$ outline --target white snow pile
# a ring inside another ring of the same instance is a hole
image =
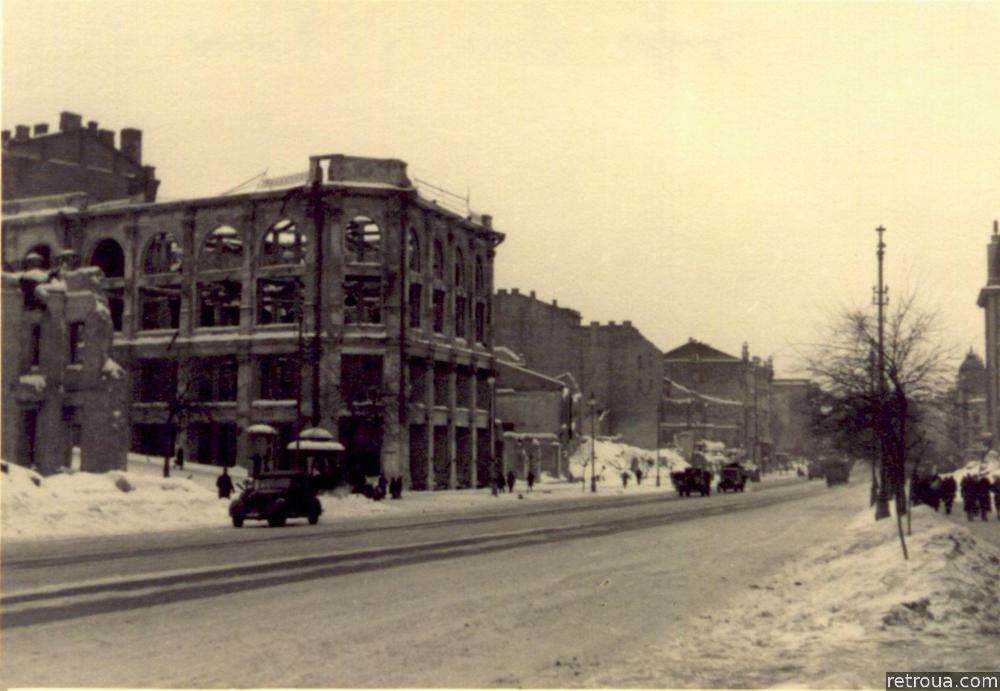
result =
[[[227,520],[226,503],[218,499],[215,493],[189,479],[160,477],[117,471],[102,473],[66,472],[44,478],[29,469],[5,461],[0,490],[0,519],[3,539],[7,539],[126,533],[187,528],[210,524],[219,524]]]
[[[962,479],[967,475],[986,475],[992,479],[1000,478],[1000,456],[997,452],[990,450],[982,460],[973,460],[968,462],[965,466],[945,475],[949,475],[955,478],[956,482],[960,484]]]
[[[880,688],[886,670],[898,669],[988,669],[1000,655],[1000,550],[962,525],[922,507],[913,516],[913,535],[907,539],[909,561],[902,558],[895,518],[876,522],[868,509],[856,518],[839,538],[807,553],[768,582],[749,584],[749,591],[731,607],[701,615],[706,624],[698,625],[627,663],[634,668],[623,681],[620,671],[613,677],[621,686],[644,685],[666,677],[676,684],[712,687]],[[674,679],[680,668],[691,678]],[[718,666],[720,654],[727,660],[723,669]]]
[[[645,477],[655,474],[656,451],[630,445],[620,441],[597,438],[594,443],[594,469],[599,483],[621,484],[621,474],[626,471],[632,477],[632,458],[637,459]],[[574,478],[582,478],[589,483],[591,475],[591,444],[588,437],[569,458],[569,469]],[[688,464],[678,452],[671,448],[660,448],[660,467],[667,472],[684,469]]]

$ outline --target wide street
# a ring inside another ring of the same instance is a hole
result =
[[[749,596],[752,583],[773,573],[803,549],[833,536],[865,504],[864,484],[828,489],[822,483],[791,479],[759,485],[746,494],[680,499],[665,489],[663,494],[533,505],[526,502],[506,511],[472,511],[420,521],[369,520],[343,525],[295,526],[280,530],[263,527],[16,545],[3,553],[3,685],[8,686],[409,686],[582,686],[613,668],[622,654],[704,623],[703,615]],[[683,678],[667,674],[656,685],[668,686]]]

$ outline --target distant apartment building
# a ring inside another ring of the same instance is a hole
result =
[[[965,460],[980,457],[985,449],[989,432],[989,421],[987,391],[988,387],[988,372],[983,360],[971,348],[958,370],[952,403],[955,429],[954,439],[960,459]]]
[[[771,362],[750,356],[748,347],[745,343],[740,357],[735,357],[692,338],[688,342],[663,355],[664,389],[663,428],[668,435],[692,430],[697,438],[724,442],[728,447],[742,447],[750,459],[759,463],[769,460],[773,450],[772,427],[772,401],[773,367]]]
[[[102,202],[106,194],[133,195],[130,186],[3,204],[3,258],[6,265],[19,266],[29,253],[54,256],[66,247],[102,270],[114,331],[114,357],[129,373],[133,390],[129,416],[132,450],[162,455],[182,446],[190,459],[217,464],[247,463],[247,427],[264,423],[278,431],[277,464],[287,463],[285,449],[303,427],[324,426],[346,447],[345,472],[352,477],[399,476],[412,488],[475,486],[489,480],[494,451],[493,261],[503,235],[492,228],[492,220],[420,191],[401,160],[327,155],[311,157],[303,173],[260,182],[255,188],[228,195],[157,203]],[[49,194],[48,184],[39,184],[34,192]]]
[[[993,234],[987,249],[987,285],[980,290],[977,303],[985,311],[985,348],[987,432],[990,436],[989,447],[995,450],[1000,449],[1000,226],[995,219],[993,226]]]
[[[810,430],[811,424],[808,406],[808,398],[811,384],[808,379],[796,378],[774,378],[772,385],[771,415],[772,423],[772,439],[775,453],[785,453],[797,456],[809,456],[814,449],[814,440]]]
[[[657,412],[662,383],[662,352],[629,321],[582,324],[580,312],[538,299],[533,291],[525,295],[517,289],[500,289],[495,296],[496,322],[496,343],[520,354],[528,367],[553,377],[569,373],[579,385],[582,405],[586,411],[582,432],[589,435],[592,422],[596,434],[619,435],[625,442],[652,449],[657,441]],[[591,398],[594,403],[592,420],[590,410]]]
[[[50,132],[48,124],[18,125],[14,131],[4,130],[2,144],[2,193],[4,201],[77,192],[85,193],[92,201],[129,200],[147,202],[155,201],[159,182],[155,176],[155,168],[142,163],[142,131],[134,128],[121,129],[117,147],[113,130],[101,129],[94,120],[84,126],[82,116],[64,111],[60,117],[59,130]]]

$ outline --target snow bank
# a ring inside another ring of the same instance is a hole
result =
[[[986,475],[993,479],[1000,479],[1000,456],[994,451],[989,451],[983,460],[971,460],[964,466],[950,473],[943,474],[942,476],[952,476],[960,484],[962,479],[967,475]]]
[[[623,669],[606,671],[603,681],[673,678],[681,664],[690,678],[682,679],[683,685],[710,687],[880,688],[886,669],[982,669],[990,667],[1000,649],[1000,550],[961,524],[920,506],[913,517],[913,535],[907,539],[910,559],[903,561],[895,519],[874,522],[871,510],[865,510],[835,539],[808,552],[766,582],[751,583],[745,596],[737,596],[738,605],[700,615],[705,624],[697,623],[679,636],[629,661]],[[725,649],[726,669],[718,669],[718,654]]]
[[[77,472],[59,474],[44,478],[24,467],[5,463],[7,471],[2,474],[0,522],[4,539],[141,532],[197,527],[208,524],[220,525],[226,518],[226,504],[218,499],[214,493],[186,478],[166,478],[116,471],[98,474]]]
[[[655,473],[656,451],[630,445],[623,442],[597,438],[594,444],[594,469],[597,475],[598,484],[607,483],[621,486],[621,472],[627,472],[632,477],[632,459],[637,458],[645,478]],[[591,475],[591,444],[588,437],[569,458],[569,470],[578,483],[581,476],[589,484]],[[661,448],[660,453],[660,467],[667,472],[684,469],[688,464],[677,451],[671,448]]]

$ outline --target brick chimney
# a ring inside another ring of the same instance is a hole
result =
[[[39,136],[44,135],[48,133],[48,123],[40,123],[35,125],[34,126],[34,136]]]
[[[2,130],[2,143],[5,145],[10,141],[11,137],[11,130]]]
[[[98,139],[103,143],[113,148],[115,147],[115,133],[113,130],[101,129],[97,131]]]
[[[98,131],[99,127],[98,121],[88,121],[87,128],[88,132],[92,133],[96,135]]]
[[[26,141],[30,139],[30,127],[26,125],[17,125],[15,131],[15,137],[16,141]]]
[[[60,131],[67,131],[82,129],[82,116],[68,111],[63,111],[60,115],[59,127]]]
[[[484,228],[488,229],[492,229],[492,215],[486,214],[481,215],[481,223]]]
[[[125,128],[120,131],[120,149],[123,154],[138,164],[142,164],[142,131],[134,128]]]

